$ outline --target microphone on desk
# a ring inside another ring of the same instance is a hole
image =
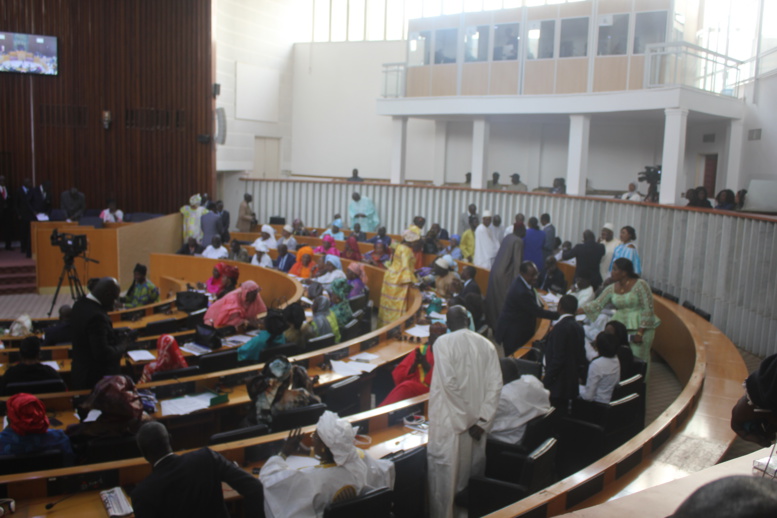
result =
[[[45,509],[48,510],[52,509],[55,506],[65,500],[73,496],[79,492],[73,492],[63,497],[55,502],[52,502],[45,505]]]

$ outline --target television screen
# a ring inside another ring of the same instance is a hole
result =
[[[10,72],[49,75],[57,75],[58,69],[57,38],[52,36],[47,36],[6,32],[0,32],[0,72]]]

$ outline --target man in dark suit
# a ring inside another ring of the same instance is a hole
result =
[[[572,249],[563,251],[562,260],[576,259],[576,266],[575,277],[582,277],[588,279],[595,292],[603,282],[600,271],[600,264],[605,252],[605,248],[604,244],[596,242],[596,237],[591,230],[585,230],[583,234],[583,242],[574,246]]]
[[[550,391],[550,403],[562,413],[567,413],[570,401],[578,396],[580,383],[584,377],[587,366],[587,361],[585,351],[585,337],[583,329],[576,321],[574,316],[578,306],[577,299],[571,295],[564,295],[559,302],[559,311],[561,315],[558,321],[547,336],[547,343],[544,350],[545,374],[543,381],[545,388]]]
[[[36,214],[41,213],[50,214],[52,205],[51,188],[51,182],[47,180],[41,183],[34,191],[34,199],[33,208]]]
[[[224,209],[223,201],[220,200],[215,203],[215,214],[218,215],[221,221],[221,236],[222,242],[226,244],[230,242],[230,235],[229,231],[230,223],[230,213]]]
[[[0,234],[2,234],[5,240],[5,250],[11,250],[12,246],[13,222],[14,221],[11,195],[6,184],[5,176],[0,175]]]
[[[468,294],[473,293],[482,296],[482,293],[479,286],[475,280],[476,270],[474,266],[469,265],[464,267],[461,273],[461,278],[463,285],[462,291],[457,295],[463,300]]]
[[[545,232],[545,241],[542,246],[543,258],[546,258],[554,252],[556,245],[556,228],[552,225],[550,215],[546,213],[540,216],[540,224],[542,225],[541,230]]]
[[[75,390],[91,389],[105,375],[120,374],[120,361],[125,349],[124,345],[120,343],[114,331],[108,312],[113,309],[120,292],[119,282],[110,277],[104,277],[97,282],[89,294],[75,302],[70,316],[73,335],[72,352],[71,388]]]
[[[201,255],[204,250],[204,247],[198,243],[194,237],[188,237],[187,243],[183,244],[181,248],[175,253],[178,255],[190,255],[192,256],[197,255]]]
[[[172,518],[198,516],[218,518],[226,518],[230,516],[224,504],[222,482],[226,483],[244,497],[243,514],[248,518],[257,518],[263,515],[263,491],[261,482],[219,454],[206,447],[180,456],[173,453],[168,433],[164,425],[155,421],[143,424],[136,436],[140,451],[153,468],[151,475],[137,485],[131,495],[135,518],[160,517]]]
[[[505,355],[510,356],[530,339],[536,331],[536,318],[542,318],[554,320],[560,315],[556,312],[543,309],[540,297],[533,287],[536,283],[538,276],[537,268],[532,261],[524,261],[520,266],[519,271],[520,275],[513,282],[509,290],[496,326],[495,338],[497,343],[503,345]]]
[[[37,220],[33,206],[35,197],[33,184],[31,178],[24,178],[22,187],[18,189],[14,200],[15,204],[16,212],[19,222],[20,251],[31,258],[30,227],[30,223]]]

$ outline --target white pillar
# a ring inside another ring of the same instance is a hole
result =
[[[570,115],[569,139],[566,181],[566,190],[567,194],[576,195],[585,195],[586,191],[586,185],[588,164],[590,125],[590,115]]]
[[[393,136],[390,171],[390,182],[393,184],[403,184],[405,181],[406,149],[407,125],[408,117],[392,117],[392,128]]]
[[[725,187],[736,192],[745,186],[740,185],[740,180],[742,157],[742,150],[744,142],[744,127],[742,119],[733,119],[729,121],[727,132],[727,143],[726,168]]]
[[[490,127],[489,121],[482,117],[473,120],[472,153],[472,164],[471,171],[472,175],[471,188],[478,189],[482,189],[486,187],[487,162],[487,147],[489,139]]]
[[[447,132],[447,121],[435,121],[435,135],[433,180],[433,185],[440,186],[445,184],[446,158]]]
[[[684,171],[684,165],[686,141],[686,135],[688,111],[684,109],[674,108],[665,110],[665,126],[662,159],[662,175],[660,188],[659,203],[675,205],[680,204],[680,197],[683,187],[681,187],[681,176]]]

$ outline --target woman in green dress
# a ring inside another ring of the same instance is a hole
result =
[[[635,273],[633,264],[629,259],[619,258],[614,261],[611,278],[614,282],[607,287],[598,298],[584,305],[577,312],[581,314],[585,313],[590,320],[595,320],[604,308],[609,304],[615,307],[616,311],[612,319],[624,324],[630,336],[630,346],[634,355],[650,364],[650,352],[655,333],[655,329],[660,325],[660,321],[654,312],[652,292],[650,286]]]

